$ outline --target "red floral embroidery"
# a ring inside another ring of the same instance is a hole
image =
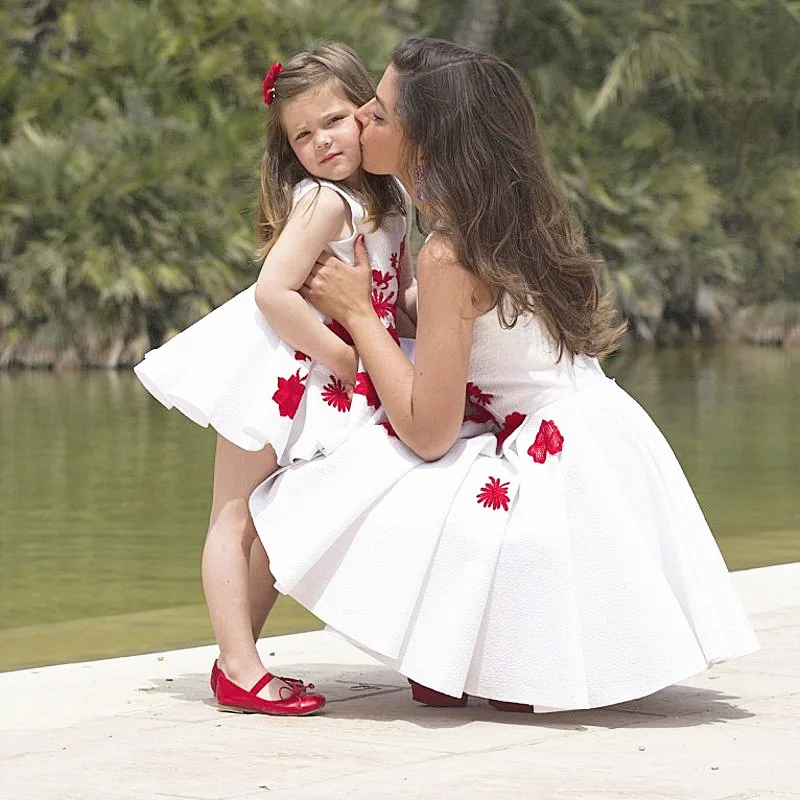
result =
[[[506,416],[501,429],[496,433],[497,443],[497,447],[501,448],[506,439],[519,427],[526,418],[526,415],[515,411]]]
[[[388,317],[393,316],[397,302],[395,298],[395,293],[391,292],[386,295],[381,291],[374,289],[372,292],[372,304],[378,317]]]
[[[379,423],[387,432],[390,437],[395,438],[399,438],[393,427],[390,422],[387,420]]]
[[[494,510],[502,509],[508,511],[509,505],[509,501],[508,490],[509,482],[503,483],[497,478],[489,477],[488,482],[482,487],[480,492],[476,496],[479,504],[482,504],[486,508],[490,508]]]
[[[330,322],[326,323],[326,327],[327,327],[342,340],[349,345],[353,345],[354,342],[348,331],[337,321],[332,319]]]
[[[527,452],[533,458],[536,463],[544,463],[548,454],[554,455],[562,450],[564,438],[553,421],[543,420],[533,443]]]
[[[335,376],[331,375],[330,382],[323,387],[322,398],[327,404],[340,412],[346,412],[351,407],[351,400],[343,383]]]
[[[391,280],[391,273],[382,273],[378,270],[372,270],[372,279],[374,286],[380,289],[387,289]]]
[[[390,323],[386,328],[393,340],[399,345],[399,336],[396,327]]]
[[[301,351],[297,350],[295,353],[295,360],[302,361],[310,361],[311,357]]]
[[[398,269],[399,261],[399,253],[392,253],[390,257],[390,264],[392,269],[396,271]],[[401,245],[401,251],[402,249],[402,243]]]
[[[372,381],[368,374],[364,372],[359,372],[356,377],[356,382],[353,393],[365,396],[367,404],[376,408],[380,407],[380,399]]]
[[[493,399],[493,394],[485,393],[475,384],[468,381],[466,389],[468,398],[477,405],[487,406],[490,405]]]
[[[294,419],[305,389],[303,382],[306,379],[300,377],[300,370],[298,369],[297,373],[287,378],[278,377],[278,387],[276,391],[272,396],[272,400],[278,405],[280,416],[285,416]]]
[[[465,408],[464,421],[471,421],[479,423],[485,423],[494,420],[494,417],[487,407],[492,403],[493,395],[484,392],[475,384],[468,382],[466,388],[467,399]]]

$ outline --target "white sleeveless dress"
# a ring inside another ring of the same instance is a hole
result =
[[[367,374],[360,369],[351,401],[344,387],[323,363],[313,361],[281,339],[265,320],[255,302],[255,283],[146,356],[133,370],[148,391],[168,408],[175,407],[199,425],[214,427],[223,437],[245,450],[256,451],[271,443],[281,465],[331,452],[358,427],[369,421],[376,411],[376,395]],[[379,230],[364,221],[366,214],[363,205],[339,184],[307,179],[294,188],[294,205],[309,192],[323,185],[337,192],[347,203],[352,215],[352,234],[346,239],[330,243],[326,249],[344,261],[354,263],[355,237],[363,233],[373,269],[373,303],[384,325],[395,335],[399,272],[405,241],[408,219],[399,213],[387,216]],[[319,318],[345,340],[351,341],[345,329],[318,311]]]
[[[468,402],[461,437],[441,460],[427,464],[395,437],[382,412],[328,457],[289,467],[255,489],[249,504],[280,591],[292,596],[347,639],[415,681],[451,696],[470,695],[533,705],[536,711],[593,708],[641,697],[700,672],[711,665],[758,649],[758,644],[703,515],[672,450],[647,413],[588,357],[556,360],[551,341],[537,318],[522,318],[513,329],[503,329],[494,310],[476,320],[467,389]]]

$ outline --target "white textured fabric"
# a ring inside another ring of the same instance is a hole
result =
[[[598,707],[644,696],[721,662],[759,647],[710,531],[672,450],[648,415],[589,358],[557,361],[547,336],[535,318],[504,330],[492,311],[477,320],[469,374],[469,417],[455,446],[440,461],[425,463],[380,424],[365,425],[330,456],[290,467],[257,488],[249,503],[279,589],[298,600],[340,634],[417,682],[451,695],[467,694],[534,705],[537,711]],[[538,463],[529,453],[543,420],[553,421],[563,437],[563,448]],[[524,415],[523,422],[498,446],[497,430]],[[382,411],[372,421],[386,421]]]
[[[376,412],[366,375],[361,373],[351,404],[342,386],[324,364],[306,358],[278,336],[264,319],[255,302],[254,284],[158,348],[149,352],[133,370],[149,392],[168,408],[175,407],[199,425],[214,427],[222,436],[243,449],[256,452],[269,443],[275,448],[279,465],[313,457],[320,453],[329,453]],[[352,234],[346,239],[328,244],[328,250],[346,262],[353,263],[355,238],[363,232],[373,268],[373,303],[383,311],[382,322],[392,331],[398,296],[398,274],[408,221],[402,214],[389,215],[378,230],[365,221],[365,208],[340,185],[323,181],[304,180],[295,188],[294,203],[319,186],[328,186],[345,199],[352,213]],[[317,312],[321,320],[330,323],[330,319]]]

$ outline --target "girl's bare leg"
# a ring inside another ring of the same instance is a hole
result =
[[[251,549],[250,564],[250,584],[251,628],[254,641],[258,640],[267,619],[276,601],[278,593],[274,586],[274,581],[269,566],[269,561],[260,539],[257,536]]]
[[[209,528],[203,553],[202,566],[203,586],[215,637],[220,649],[219,666],[233,682],[246,689],[254,685],[267,671],[256,649],[253,629],[264,618],[272,603],[270,591],[262,595],[260,601],[253,605],[253,593],[263,592],[264,582],[271,586],[272,582],[265,556],[257,555],[255,564],[251,564],[253,549],[257,536],[248,507],[248,500],[252,490],[276,469],[276,458],[271,446],[259,452],[244,451],[218,435],[215,458],[213,493]],[[270,681],[259,694],[264,699],[280,699],[279,689],[285,685],[278,681]],[[264,577],[256,586],[251,579],[251,566],[254,571],[260,567],[265,569]],[[254,614],[255,604],[259,611]]]

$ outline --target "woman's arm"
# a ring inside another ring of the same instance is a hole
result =
[[[363,244],[357,243],[355,268],[348,268],[332,259],[309,279],[304,294],[316,305],[338,319],[350,332],[393,427],[400,438],[424,460],[436,460],[446,453],[455,441],[462,423],[465,403],[465,391],[475,313],[472,300],[475,279],[458,263],[447,241],[437,236],[422,248],[417,263],[419,293],[416,354],[413,364],[403,355],[372,309],[369,294],[370,271]]]
[[[256,302],[265,318],[281,338],[313,359],[324,363],[347,385],[353,385],[358,365],[358,357],[353,347],[347,344],[325,326],[308,305],[298,291],[308,276],[316,260],[329,242],[341,238],[348,225],[349,214],[342,198],[332,190],[324,187],[318,192],[310,192],[302,198],[292,212],[284,229],[266,257],[257,281],[255,294]]]

